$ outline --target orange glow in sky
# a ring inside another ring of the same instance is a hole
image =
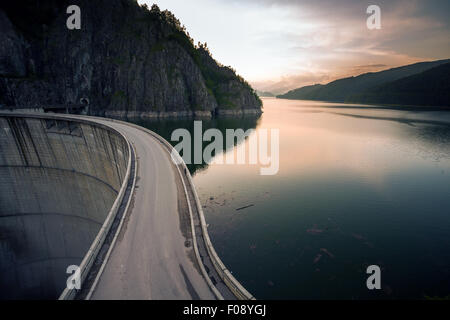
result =
[[[280,93],[306,85],[329,82],[338,78],[391,68],[416,62],[450,58],[450,42],[449,23],[450,1],[444,0],[379,0],[375,2],[381,7],[382,21],[382,30],[369,30],[366,25],[368,3],[355,0],[342,0],[338,1],[324,0],[196,0],[192,1],[178,0],[139,0],[139,3],[147,3],[150,7],[155,1],[160,8],[172,11],[186,28],[195,41],[206,42],[215,59],[225,65],[230,65],[257,89]]]

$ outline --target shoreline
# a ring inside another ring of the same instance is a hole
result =
[[[163,111],[163,112],[129,111],[124,110],[110,111],[106,111],[103,113],[95,113],[89,115],[95,116],[116,119],[122,120],[131,119],[153,120],[172,119],[183,119],[196,118],[211,119],[217,117],[254,116],[262,115],[263,111],[262,109],[251,108],[253,109],[222,110],[208,111],[173,111],[169,112]],[[46,112],[44,107],[36,107],[34,108],[10,108],[0,109],[0,112],[21,113],[63,114],[67,113],[61,113],[48,111]],[[84,113],[79,113],[82,115],[88,115]],[[77,115],[77,113],[69,113],[72,114]]]
[[[308,101],[318,103],[339,104],[343,104],[346,108],[365,109],[363,108],[380,109],[403,110],[407,111],[412,110],[435,111],[450,111],[450,106],[434,106],[412,105],[385,104],[378,103],[380,104],[372,104],[352,102],[333,101],[317,100],[299,99],[283,98],[275,97],[275,99],[295,101]],[[319,106],[325,108],[333,108],[339,106]]]
[[[104,113],[104,117],[112,118],[117,119],[131,119],[154,120],[169,119],[192,118],[200,118],[209,119],[213,118],[217,116],[221,117],[234,116],[261,115],[264,111],[261,109],[240,109],[238,110],[227,110],[205,111],[184,111],[162,112],[149,112],[127,111],[107,111]]]

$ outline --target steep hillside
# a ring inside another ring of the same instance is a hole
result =
[[[398,104],[410,105],[450,106],[450,63],[447,63],[418,74],[400,79],[371,89],[367,91],[359,96],[352,97],[352,100],[359,101],[363,103]]]
[[[180,22],[169,11],[160,11],[158,7],[140,7],[135,0],[76,0],[72,1],[40,0],[26,0],[0,4],[0,107],[34,107],[46,105],[78,104],[83,97],[90,101],[90,113],[95,115],[160,117],[198,114],[200,115],[256,113],[261,111],[261,102],[252,87],[229,67],[222,66],[213,59],[205,45],[195,45]],[[67,5],[77,4],[81,9],[81,30],[70,30],[66,27]]]
[[[367,91],[379,86],[429,70],[437,66],[450,62],[450,60],[440,60],[438,61],[417,63],[412,65],[405,66],[374,73],[369,73],[354,77],[336,80],[326,85],[319,85],[309,86],[293,90],[283,95],[278,96],[279,98],[292,99],[317,100],[339,102],[349,102],[362,103],[361,98]]]
[[[298,99],[311,100],[315,100],[316,94],[323,85],[319,84],[315,84],[315,85],[306,86],[296,89],[290,91],[282,95],[278,95],[277,98],[290,99]]]

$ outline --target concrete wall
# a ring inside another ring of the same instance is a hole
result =
[[[56,299],[65,287],[67,278],[66,269],[71,264],[79,265],[103,223],[116,198],[126,174],[129,154],[127,142],[113,130],[92,123],[40,118],[0,115],[0,299],[34,298],[43,299]]]

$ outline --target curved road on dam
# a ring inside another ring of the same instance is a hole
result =
[[[175,173],[176,168],[172,163],[170,156],[163,148],[161,143],[147,133],[134,127],[125,124],[98,119],[92,120],[112,127],[125,135],[134,146],[138,162],[138,166],[135,193],[116,242],[97,284],[90,299],[216,299],[198,266],[193,249],[186,235],[189,231],[190,225],[183,222],[182,214],[179,209],[183,202],[179,198],[179,191]]]

